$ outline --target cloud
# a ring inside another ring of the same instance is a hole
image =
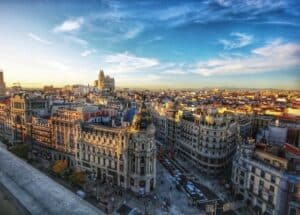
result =
[[[178,75],[182,75],[187,74],[187,70],[186,72],[184,69],[172,69],[168,70],[165,70],[161,73],[164,74]]]
[[[282,70],[296,67],[300,65],[300,44],[292,43],[285,43],[278,39],[270,42],[261,47],[252,50],[250,54],[244,57],[222,58],[218,58],[212,59],[205,61],[199,61],[195,68],[195,72],[205,76],[217,75],[236,74],[248,74]]]
[[[136,36],[142,32],[143,28],[140,24],[139,26],[133,27],[135,28],[130,29],[124,34],[124,38],[127,39],[132,39],[136,37]]]
[[[298,16],[291,8],[293,6],[292,1],[274,0],[215,0],[213,1],[189,2],[161,9],[153,12],[149,11],[151,18],[157,20],[170,27],[176,27],[191,24],[204,24],[214,22],[243,21],[251,21],[256,20],[265,21],[276,20],[280,14],[284,14],[288,16]]]
[[[108,55],[104,57],[104,61],[110,69],[109,70],[114,73],[125,73],[136,72],[154,67],[159,65],[159,61],[156,59],[152,58],[148,58],[138,57],[127,52],[123,53],[118,53],[110,55]]]
[[[54,28],[54,32],[71,32],[77,30],[79,30],[83,24],[84,23],[84,19],[83,17],[79,17],[77,18],[69,19],[65,21],[61,24],[57,26]]]
[[[90,49],[92,50],[86,50],[82,52],[81,53],[80,55],[84,57],[88,56],[96,52],[96,50],[94,49]]]
[[[53,44],[51,42],[40,37],[35,34],[30,32],[29,34],[28,32],[28,36],[32,39],[41,43],[48,45]]]
[[[274,25],[290,26],[295,27],[299,27],[300,25],[300,24],[294,22],[288,21],[281,21],[275,20],[273,21],[267,21],[261,22],[257,22],[257,24],[261,24]]]
[[[87,16],[86,24],[89,31],[93,32],[100,33],[103,39],[109,40],[111,42],[119,42],[119,41],[132,39],[138,36],[144,29],[144,25],[142,21],[136,21],[139,19],[130,17],[127,13],[116,11],[108,12],[98,14],[94,14],[88,17]]]
[[[218,41],[222,44],[223,44],[225,50],[229,50],[233,49],[240,48],[244,47],[252,43],[253,40],[253,36],[248,34],[238,32],[235,32],[231,33],[231,36],[235,37],[235,40],[231,40],[221,39]]]

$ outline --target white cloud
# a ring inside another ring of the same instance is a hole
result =
[[[258,73],[272,71],[277,71],[281,70],[295,67],[300,65],[300,44],[290,43],[284,43],[280,40],[275,40],[269,43],[268,43],[262,47],[258,48],[252,50],[250,55],[244,57],[240,57],[226,58],[225,59],[219,58],[203,61],[198,62],[195,70],[196,72],[205,76],[216,75],[237,74]]]
[[[121,73],[138,72],[139,70],[143,70],[151,68],[155,66],[159,65],[159,61],[156,59],[152,58],[148,58],[138,57],[134,55],[132,55],[127,52],[123,53],[118,53],[110,55],[108,55],[104,57],[104,61],[110,69],[109,70],[114,73]]]
[[[233,49],[240,48],[244,47],[252,43],[253,39],[253,37],[254,36],[243,33],[237,32],[230,33],[232,34],[230,35],[235,37],[235,40],[231,40],[221,39],[218,41],[222,44],[223,44],[225,50],[229,50]]]
[[[79,18],[75,18],[64,21],[63,23],[59,25],[54,28],[54,32],[69,32],[74,31],[80,29],[84,22],[84,18],[82,17],[77,17]]]
[[[80,55],[84,57],[88,56],[96,52],[96,50],[94,49],[90,49],[92,50],[86,50],[82,52],[81,53]]]
[[[143,28],[142,26],[137,26],[133,28],[128,30],[124,35],[124,38],[127,39],[132,39],[136,37],[136,36],[142,32]]]
[[[27,34],[30,38],[41,43],[48,45],[53,44],[51,42],[40,37],[35,34],[30,32],[30,33]]]
[[[187,74],[187,71],[186,71],[182,69],[172,69],[168,70],[165,70],[161,73],[164,74],[180,75]]]

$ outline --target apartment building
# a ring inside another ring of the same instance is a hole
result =
[[[254,140],[248,140],[240,146],[233,163],[232,174],[232,180],[234,187],[235,195],[243,200],[251,214],[263,214],[278,215],[285,214],[292,215],[299,214],[300,208],[300,191],[299,187],[300,183],[299,171],[291,164],[296,160],[290,160],[285,157],[286,151],[278,147],[264,145],[255,145]],[[296,155],[293,151],[294,155],[294,159],[298,160],[298,169],[300,154]]]
[[[10,104],[9,99],[1,99],[0,102],[0,138],[1,136],[2,140],[9,141],[11,140],[12,134],[10,115]]]
[[[118,125],[114,116],[104,120],[100,120],[96,123],[82,125],[81,130],[80,137],[77,144],[75,157],[76,159],[77,167],[89,173],[93,173],[97,175],[98,179],[109,183],[112,185],[117,185],[122,187],[125,189],[130,189],[135,192],[147,193],[153,190],[156,184],[156,147],[154,141],[154,127],[150,122],[150,116],[144,109],[135,116],[132,125],[122,123]]]
[[[190,161],[196,168],[205,173],[211,175],[216,175],[222,173],[232,160],[236,148],[237,142],[239,139],[237,122],[231,114],[219,113],[217,109],[210,109],[203,112],[199,115],[187,115],[183,116],[180,122],[180,134],[176,144],[176,147],[178,155]]]
[[[10,99],[10,116],[12,132],[12,139],[11,139],[13,143],[23,143],[28,141],[30,136],[30,129],[27,128],[27,124],[31,122],[33,116],[44,116],[49,114],[49,99],[44,96],[36,95],[31,95],[24,93],[14,94]]]

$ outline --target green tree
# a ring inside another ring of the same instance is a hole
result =
[[[78,172],[75,172],[69,176],[69,182],[74,186],[81,186],[79,187],[83,186],[84,182],[85,184],[85,173],[81,171],[76,171]]]
[[[15,145],[9,148],[10,151],[19,157],[23,159],[28,159],[29,150],[30,150],[29,146],[26,144],[18,144],[16,145]]]

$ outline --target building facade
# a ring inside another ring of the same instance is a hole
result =
[[[0,70],[0,98],[3,97],[7,96],[6,95],[6,86],[4,80],[4,74],[2,70]]]
[[[156,184],[156,147],[154,141],[154,134],[155,130],[153,125],[149,124],[139,126],[145,122],[145,119],[140,115],[144,112],[135,117],[134,125],[130,126],[122,125],[117,127],[111,119],[104,126],[103,123],[87,124],[81,126],[82,130],[78,139],[75,156],[77,167],[89,173],[95,173],[99,180],[107,182],[112,185],[116,185],[125,189],[129,189],[137,193],[147,193],[153,190]]]
[[[11,141],[12,133],[11,124],[10,107],[10,103],[9,99],[4,99],[0,101],[0,136],[2,139],[2,140],[7,142]]]
[[[274,150],[268,149],[266,145],[256,146],[254,140],[248,140],[239,147],[239,150],[233,162],[232,175],[232,180],[234,187],[235,194],[243,200],[244,204],[248,206],[249,213],[258,214],[264,214],[277,215],[286,214],[291,215],[298,214],[300,209],[300,197],[299,192],[300,178],[295,171],[291,169],[290,164],[288,159],[274,154]]]
[[[105,90],[114,91],[115,87],[115,82],[114,78],[113,78],[109,76],[105,76],[103,69],[102,71],[101,69],[98,76],[98,80],[95,80],[95,84],[94,82],[95,87],[101,90]]]
[[[237,122],[235,120],[231,115],[221,114],[215,109],[211,109],[197,116],[184,116],[180,122],[180,134],[177,140],[176,148],[179,155],[185,159],[189,160],[196,168],[205,173],[211,175],[216,175],[222,173],[231,162],[236,149],[237,142],[239,139]]]
[[[11,138],[12,143],[23,143],[29,140],[31,133],[30,125],[33,116],[44,116],[49,114],[49,99],[43,96],[31,96],[27,94],[23,93],[13,95],[10,99],[10,116],[12,132],[12,140]]]

